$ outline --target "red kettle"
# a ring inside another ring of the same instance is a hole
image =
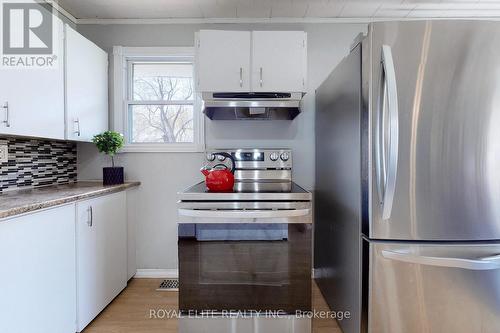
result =
[[[235,161],[232,155],[224,152],[213,153],[213,155],[218,156],[223,156],[230,159],[232,163],[232,166],[230,170],[225,164],[218,164],[212,167],[207,166],[203,167],[200,171],[205,175],[205,181],[206,185],[209,190],[214,192],[229,191],[233,191],[234,181]]]

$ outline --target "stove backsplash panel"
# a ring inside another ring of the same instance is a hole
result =
[[[8,162],[4,163],[0,163],[0,192],[7,190],[26,187],[36,187],[48,185],[64,184],[75,182],[77,178],[77,160],[76,143],[41,139],[35,139],[11,137],[0,137],[0,145],[8,144]]]

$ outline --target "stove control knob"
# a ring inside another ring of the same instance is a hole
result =
[[[223,161],[227,158],[225,156],[217,155],[217,159],[222,162]]]
[[[215,155],[211,153],[209,153],[206,155],[206,159],[209,161],[214,161],[215,159]]]
[[[272,152],[269,157],[270,157],[270,160],[273,161],[277,161],[279,157],[279,154],[276,152]]]
[[[289,159],[289,154],[285,152],[281,154],[280,157],[282,161],[288,161]]]

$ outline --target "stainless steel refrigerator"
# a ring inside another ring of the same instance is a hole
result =
[[[500,22],[447,20],[443,21],[388,22],[371,24],[367,35],[359,41],[316,91],[316,122],[315,277],[332,311],[350,311],[352,318],[339,321],[343,332],[419,333],[424,332],[500,332]]]

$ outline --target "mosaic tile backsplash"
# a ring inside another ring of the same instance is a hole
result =
[[[36,187],[48,185],[63,184],[75,182],[77,178],[76,165],[77,156],[75,143],[49,140],[6,137],[0,137],[0,144],[7,144],[9,158],[7,163],[0,163],[0,192],[7,190],[25,187]]]

